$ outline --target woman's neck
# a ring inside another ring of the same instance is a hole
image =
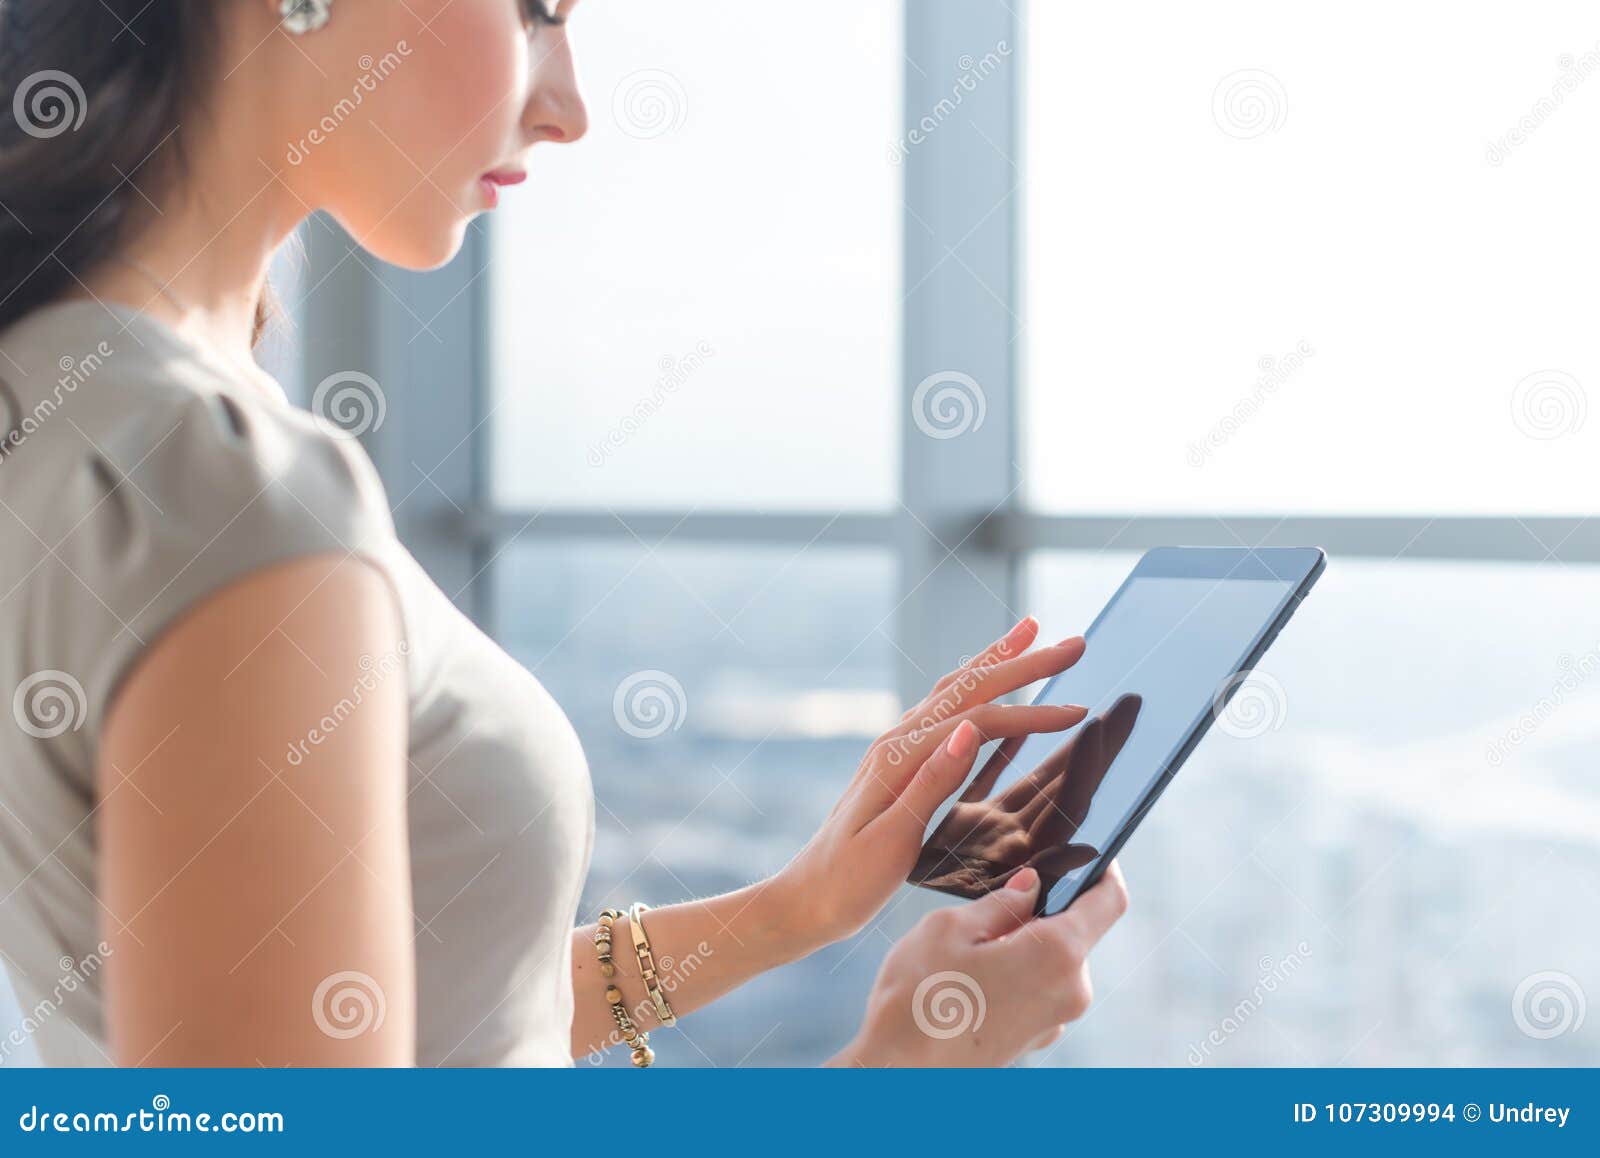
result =
[[[242,151],[220,142],[213,147],[194,148],[184,174],[159,202],[150,203],[122,251],[111,255],[79,283],[80,295],[116,302],[142,311],[233,359],[248,358],[254,343],[256,318],[273,255],[304,217],[303,209],[277,175]]]

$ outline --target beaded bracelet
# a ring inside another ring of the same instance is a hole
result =
[[[648,1034],[639,1030],[628,1013],[620,988],[614,984],[608,984],[605,994],[612,1016],[623,1039],[632,1051],[632,1062],[636,1067],[643,1068],[650,1066],[656,1057],[650,1047]],[[607,980],[615,976],[615,967],[612,957],[612,927],[616,919],[625,915],[618,909],[605,909],[600,914],[594,940],[602,974]]]

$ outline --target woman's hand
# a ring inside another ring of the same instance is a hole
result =
[[[926,698],[872,745],[847,790],[815,836],[771,882],[791,922],[801,923],[816,946],[854,934],[881,909],[915,866],[928,824],[943,801],[965,781],[980,746],[987,741],[1064,730],[1081,722],[1087,711],[1079,706],[1011,706],[992,703],[996,698],[1067,669],[1083,655],[1084,641],[1078,637],[1028,653],[1039,627],[1031,616],[975,658],[941,679]]]
[[[1127,908],[1127,895],[1119,869],[1113,861],[1102,880],[1059,915],[1032,920],[1040,879],[1032,868],[1023,868],[1002,888],[975,902],[930,913],[888,954],[875,985],[859,1036],[831,1064],[870,1066],[997,1066],[1057,1041],[1065,1024],[1082,1016],[1091,1000],[1088,952]]]

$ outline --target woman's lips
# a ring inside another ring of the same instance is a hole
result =
[[[479,186],[482,191],[488,208],[492,209],[498,206],[500,188],[522,184],[527,178],[527,172],[520,170],[499,170],[484,174],[479,179]]]

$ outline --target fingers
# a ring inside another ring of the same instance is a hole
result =
[[[910,816],[902,815],[907,823],[915,823],[919,832],[925,829],[939,807],[962,783],[970,771],[980,745],[977,729],[968,721],[963,721],[921,766],[899,799]]]
[[[1040,881],[1037,872],[1030,868],[1023,868],[1012,875],[1004,886],[973,902],[958,914],[963,928],[976,941],[991,941],[1016,931],[1032,919]]]
[[[1074,941],[1075,947],[1085,954],[1126,911],[1128,906],[1128,896],[1124,880],[1117,862],[1112,861],[1099,882],[1077,899],[1064,913],[1045,919],[1044,924],[1057,927]]]
[[[1009,738],[998,747],[963,794],[962,800],[968,802],[982,801],[987,799],[999,777],[1009,766],[1027,738],[1023,736]]]
[[[924,731],[894,737],[881,742],[859,772],[841,805],[850,809],[861,826],[871,823],[901,796],[915,778],[915,774],[962,723],[969,722],[975,727],[978,745],[992,740],[1065,730],[1082,721],[1087,710],[1077,706],[1025,706],[985,704]]]
[[[976,727],[982,743],[1002,739],[1062,731],[1081,722],[1087,714],[1087,709],[1078,705],[1009,705],[984,703],[929,727],[908,733],[889,743],[888,752],[891,763],[909,759],[914,763],[926,758],[962,721],[971,721]]]
[[[924,701],[922,713],[909,722],[934,721],[976,704],[989,702],[1032,683],[1058,674],[1075,664],[1084,654],[1085,642],[1081,637],[1074,637],[1052,646],[1025,653],[1013,659],[986,663],[975,662],[959,672],[950,684]]]
[[[1039,629],[1038,621],[1030,615],[1019,622],[1004,636],[990,645],[975,657],[939,679],[924,700],[903,714],[902,721],[908,721],[920,714],[928,703],[968,671],[975,667],[988,666],[1023,654],[1036,640]]]

